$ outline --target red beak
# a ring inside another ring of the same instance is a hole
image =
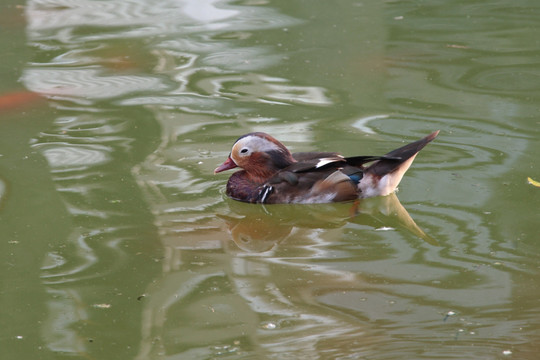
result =
[[[227,170],[232,169],[237,167],[237,166],[231,158],[230,155],[225,162],[214,170],[214,174]]]

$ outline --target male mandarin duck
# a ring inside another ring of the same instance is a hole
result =
[[[243,202],[271,204],[282,203],[321,203],[340,202],[376,196],[385,196],[394,192],[405,173],[412,163],[418,152],[438,135],[439,131],[435,131],[422,139],[394,150],[382,156],[362,156],[344,157],[338,153],[330,152],[310,152],[292,153],[280,142],[268,134],[261,132],[254,132],[242,136],[234,143],[231,153],[225,162],[213,171],[217,173],[238,167],[243,169],[232,174],[228,181],[226,192],[229,197]]]

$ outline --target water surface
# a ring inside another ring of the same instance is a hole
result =
[[[9,1],[2,8],[0,41],[5,52],[0,89],[0,194],[2,351],[7,359],[53,359],[65,357],[87,359],[442,359],[534,359],[539,350],[540,314],[538,214],[540,190],[526,182],[528,176],[538,180],[539,45],[540,7],[535,1],[327,2],[293,1],[93,1],[33,0],[21,7]],[[266,131],[295,151],[339,151],[346,155],[381,154],[439,129],[441,135],[418,156],[396,195],[359,202],[313,206],[262,206],[237,203],[223,195],[228,174],[212,175],[213,169],[225,159],[235,138],[250,131]]]

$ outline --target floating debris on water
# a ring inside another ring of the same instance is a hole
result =
[[[101,304],[94,304],[93,307],[96,308],[103,309],[107,309],[111,307],[111,304],[107,304],[103,303]]]
[[[272,330],[276,328],[278,326],[275,323],[269,322],[264,324],[263,323],[262,328]]]
[[[395,229],[391,227],[387,227],[383,226],[384,227],[376,228],[375,231],[388,231],[395,230]]]
[[[452,316],[456,314],[454,311],[448,311],[445,316],[443,320],[443,322],[447,320],[448,318],[448,317]]]
[[[540,187],[540,182],[534,180],[530,177],[527,177],[527,179],[528,183],[536,187]]]

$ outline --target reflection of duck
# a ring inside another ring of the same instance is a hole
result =
[[[395,194],[390,194],[389,196],[372,199],[346,203],[303,205],[275,205],[259,207],[248,204],[229,201],[230,215],[219,215],[226,223],[234,241],[239,248],[251,252],[263,252],[271,249],[277,244],[285,239],[296,229],[324,229],[339,228],[348,223],[365,225],[375,229],[386,228],[404,229],[433,245],[438,244],[435,240],[425,233],[412,219]]]
[[[390,194],[394,192],[402,177],[420,150],[437,136],[439,132],[437,131],[421,139],[381,156],[358,156],[345,158],[337,153],[329,152],[299,153],[291,154],[285,146],[268,134],[257,132],[244,135],[236,141],[228,158],[222,165],[215,169],[215,173],[238,167],[244,169],[233,174],[227,184],[227,195],[236,200],[253,203],[326,203],[348,201],[356,199]],[[373,163],[366,167],[366,163]]]

